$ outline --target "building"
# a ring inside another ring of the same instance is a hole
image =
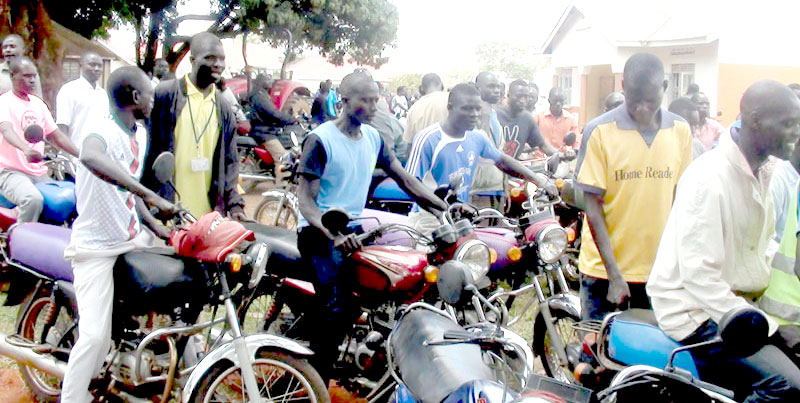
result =
[[[53,21],[53,34],[59,41],[63,47],[64,55],[62,66],[63,83],[76,79],[80,76],[80,72],[79,61],[82,54],[90,50],[95,52],[102,58],[104,66],[102,75],[99,81],[103,87],[112,71],[119,67],[134,65],[100,42],[87,39],[75,32]]]
[[[664,100],[665,105],[677,97],[685,94],[689,83],[697,83],[710,100],[712,114],[716,112],[720,121],[727,125],[733,122],[738,114],[740,98],[747,87],[758,79],[771,78],[785,83],[800,82],[800,48],[791,40],[780,46],[779,38],[794,38],[794,19],[800,9],[799,3],[767,0],[756,3],[730,3],[718,1],[701,2],[684,0],[657,3],[633,0],[609,0],[604,2],[576,1],[567,7],[541,48],[544,57],[550,59],[552,84],[566,89],[570,110],[579,113],[581,125],[602,113],[602,100],[610,91],[622,91],[622,73],[625,61],[633,54],[643,52],[655,53],[664,62],[666,75],[669,85]]]

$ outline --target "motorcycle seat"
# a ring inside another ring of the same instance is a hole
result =
[[[614,316],[608,330],[607,344],[608,356],[613,360],[627,366],[632,365],[648,365],[658,368],[665,368],[670,352],[682,345],[668,336],[659,328],[653,311],[644,309],[631,309]],[[674,366],[687,370],[695,377],[699,377],[697,369],[693,359],[689,351],[679,352],[674,361]]]
[[[36,183],[35,186],[43,196],[43,209],[39,221],[51,224],[61,224],[65,222],[76,209],[75,183],[66,181],[49,181]],[[16,205],[0,195],[0,208],[12,209]]]
[[[8,239],[9,251],[9,257],[13,260],[40,273],[57,280],[73,281],[72,264],[64,258],[64,251],[70,242],[71,230],[63,227],[40,223],[20,223],[12,229]]]
[[[117,261],[115,269],[115,282],[122,281],[128,291],[137,291],[145,293],[177,283],[191,281],[191,277],[185,274],[184,263],[181,259],[170,256],[138,251],[134,251],[122,255]]]
[[[264,225],[256,223],[245,223],[245,227],[253,231],[257,242],[262,242],[268,245],[270,253],[267,265],[267,272],[272,273],[277,273],[281,271],[293,270],[301,261],[300,253],[297,247],[297,232],[286,228]],[[299,277],[293,274],[292,277]]]
[[[258,146],[258,144],[254,138],[247,136],[236,136],[235,138],[236,146],[241,147],[252,148]]]
[[[376,200],[408,201],[409,202],[413,201],[399,186],[393,179],[387,178],[376,187],[373,192],[372,198]]]
[[[415,309],[404,316],[397,324],[393,332],[390,346],[393,359],[406,386],[418,401],[424,403],[440,402],[451,393],[469,382],[479,380],[496,381],[493,371],[484,363],[481,348],[475,344],[456,344],[433,346],[423,344],[427,341],[440,341],[446,331],[463,331],[463,328],[451,320],[437,313],[422,309]]]

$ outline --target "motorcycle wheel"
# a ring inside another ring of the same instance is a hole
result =
[[[239,171],[241,173],[257,175],[261,175],[265,174],[264,170],[260,167],[258,162],[253,157],[248,155],[248,156],[242,158],[240,162]],[[240,179],[240,183],[245,193],[249,193],[255,190],[257,186],[261,181],[256,180],[252,179],[245,179]]]
[[[253,368],[262,397],[273,403],[291,402],[296,403],[330,403],[331,399],[326,386],[318,373],[305,359],[301,359],[282,352],[262,351],[253,362]],[[235,366],[218,366],[209,371],[203,378],[197,391],[191,401],[195,403],[230,402],[239,402],[244,401],[244,391],[239,368]]]
[[[533,333],[534,335],[532,348],[535,354],[541,358],[542,364],[547,375],[559,381],[573,384],[577,383],[574,375],[572,371],[575,368],[564,368],[559,365],[559,358],[552,344],[549,332],[548,333],[544,318],[541,312],[536,316]],[[551,307],[551,312],[554,322],[553,324],[561,339],[562,345],[567,346],[581,343],[580,337],[573,325],[580,321],[580,318],[575,316],[564,310]]]
[[[281,196],[271,195],[263,198],[256,208],[253,219],[262,224],[276,226],[286,228],[292,230],[296,229],[298,214],[291,206],[286,198]]]
[[[275,329],[271,332],[269,331],[271,326],[279,316],[284,306],[283,301],[277,297],[277,289],[267,293],[260,292],[251,297],[246,299],[239,310],[239,319],[244,334],[270,333],[277,334],[281,332]]]
[[[28,340],[41,344],[47,344],[62,349],[69,350],[74,343],[73,336],[70,332],[73,326],[73,316],[68,308],[60,306],[52,298],[33,295],[31,298],[35,298],[24,312],[18,324],[17,333]],[[32,391],[38,402],[56,402],[61,392],[61,379],[41,371],[33,367],[19,364],[19,369],[24,381]],[[62,357],[56,357],[66,362],[67,354]]]

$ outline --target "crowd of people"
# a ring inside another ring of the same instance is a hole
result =
[[[446,91],[438,74],[422,76],[417,99],[403,86],[388,98],[366,70],[353,71],[335,89],[330,81],[322,82],[309,111],[316,127],[306,138],[300,159],[297,195],[299,200],[298,249],[314,272],[320,330],[311,341],[316,369],[327,379],[350,321],[348,306],[353,284],[343,266],[346,253],[361,247],[355,235],[331,234],[321,223],[321,213],[337,206],[358,217],[366,202],[373,172],[380,168],[417,202],[409,220],[420,232],[431,233],[445,205],[432,191],[463,177],[455,194],[480,206],[502,206],[507,175],[523,178],[555,196],[559,191],[545,175],[535,173],[517,160],[528,150],[577,160],[574,177],[587,202],[579,258],[581,303],[585,319],[602,319],[608,312],[635,307],[653,309],[660,327],[677,342],[690,343],[713,339],[723,314],[735,306],[758,306],[769,314],[771,340],[753,356],[741,358],[717,346],[695,351],[703,379],[734,390],[749,402],[796,401],[800,390],[800,265],[796,261],[800,172],[800,85],[789,86],[770,80],[756,82],[743,94],[739,119],[728,129],[710,115],[708,97],[696,88],[662,108],[667,83],[661,59],[649,53],[631,55],[623,69],[622,91],[606,96],[604,113],[579,128],[577,116],[565,109],[565,92],[557,86],[548,92],[549,109],[536,111],[539,87],[524,80],[512,80],[506,88],[491,71],[479,73],[474,82],[458,84]],[[81,333],[70,355],[61,402],[89,402],[88,384],[104,360],[110,341],[114,261],[120,254],[150,245],[171,232],[147,207],[156,207],[162,217],[176,211],[176,202],[197,217],[216,211],[235,220],[246,220],[243,197],[237,192],[238,166],[235,135],[247,131],[278,157],[284,151],[274,130],[298,119],[277,109],[266,93],[273,81],[264,75],[253,81],[246,114],[220,82],[226,59],[221,41],[210,33],[200,33],[190,40],[191,73],[176,78],[165,61],[159,59],[150,75],[133,66],[112,71],[104,90],[98,82],[102,66],[99,56],[89,51],[80,58],[81,77],[64,85],[57,95],[55,117],[42,100],[36,65],[24,55],[24,43],[17,34],[3,38],[0,71],[0,195],[17,205],[20,222],[38,220],[43,200],[33,184],[46,178],[42,143],[27,143],[24,134],[31,125],[42,127],[46,141],[76,159],[77,216],[65,256],[73,265]],[[175,154],[174,187],[157,180],[153,160],[165,150]],[[576,134],[573,145],[564,140],[569,133]]]

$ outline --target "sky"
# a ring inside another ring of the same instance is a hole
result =
[[[384,54],[389,57],[389,63],[382,68],[389,74],[438,72],[442,73],[457,70],[475,70],[479,66],[474,54],[475,47],[484,42],[502,41],[538,48],[545,39],[569,2],[565,0],[492,0],[389,0],[398,8],[399,18],[396,47],[387,49]],[[112,33],[108,44],[123,56],[130,60],[134,59],[133,43],[136,37],[130,27],[122,27]],[[179,14],[206,14],[210,11],[209,0],[189,0],[178,6]],[[199,22],[194,25],[188,22],[181,25],[178,34],[190,34],[203,30],[209,23]],[[242,66],[231,65],[231,70],[239,70]],[[274,62],[279,67],[280,60]]]

